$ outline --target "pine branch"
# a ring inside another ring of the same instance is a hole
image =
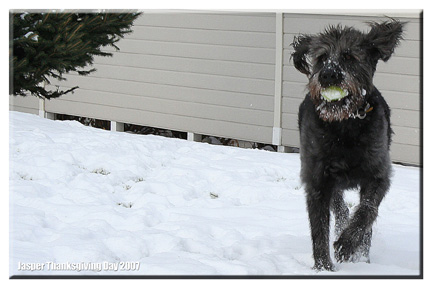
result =
[[[94,56],[112,56],[112,53],[100,51],[102,47],[110,46],[118,50],[116,43],[126,34],[132,32],[131,27],[134,21],[141,13],[21,13],[13,15],[13,48],[11,52],[11,60],[13,68],[13,85],[12,90],[14,95],[23,95],[27,93],[48,99],[58,97],[74,91],[77,87],[63,91],[58,89],[54,91],[46,91],[41,82],[50,83],[49,79],[65,80],[64,73],[75,72],[83,76],[93,73],[97,69],[82,69],[87,66],[92,65]]]

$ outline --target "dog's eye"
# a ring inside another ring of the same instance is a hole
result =
[[[324,62],[328,57],[326,53],[325,53],[321,55],[316,59],[320,62]]]
[[[348,61],[353,59],[352,55],[348,52],[344,52],[346,53],[343,53],[343,56],[344,60]]]

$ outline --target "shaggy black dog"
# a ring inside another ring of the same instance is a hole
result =
[[[390,125],[390,109],[381,94],[373,84],[373,78],[378,60],[388,61],[401,38],[404,23],[393,19],[380,23],[370,23],[371,30],[367,33],[363,33],[351,27],[331,26],[322,33],[315,35],[302,35],[295,38],[293,43],[294,51],[292,57],[295,68],[309,77],[308,92],[300,107],[299,116],[301,167],[301,178],[306,191],[307,203],[313,245],[314,269],[335,271],[329,252],[329,232],[330,210],[334,213],[337,239],[334,243],[335,258],[338,262],[355,261],[364,255],[369,263],[369,251],[372,234],[372,225],[378,214],[378,208],[390,185],[391,167],[389,152],[392,131]],[[349,211],[343,199],[344,189],[360,188],[360,202],[353,216],[349,220]]]

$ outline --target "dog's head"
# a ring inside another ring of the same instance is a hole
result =
[[[388,61],[402,37],[403,23],[394,19],[379,23],[373,22],[369,23],[371,28],[368,33],[364,33],[351,27],[333,26],[328,27],[324,32],[316,35],[301,35],[294,38],[292,58],[295,68],[309,77],[308,87],[313,101],[322,120],[329,121],[341,121],[352,117],[364,104],[369,93],[373,88],[373,78],[378,60]]]

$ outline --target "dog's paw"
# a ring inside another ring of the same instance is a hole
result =
[[[326,270],[327,271],[335,272],[336,270],[336,269],[331,260],[318,260],[314,262],[316,263],[315,264],[313,268],[313,269],[318,272]]]
[[[335,241],[334,244],[334,249],[335,257],[338,262],[348,262],[352,261],[355,255],[356,250],[351,240],[344,237],[340,237],[339,240]]]

